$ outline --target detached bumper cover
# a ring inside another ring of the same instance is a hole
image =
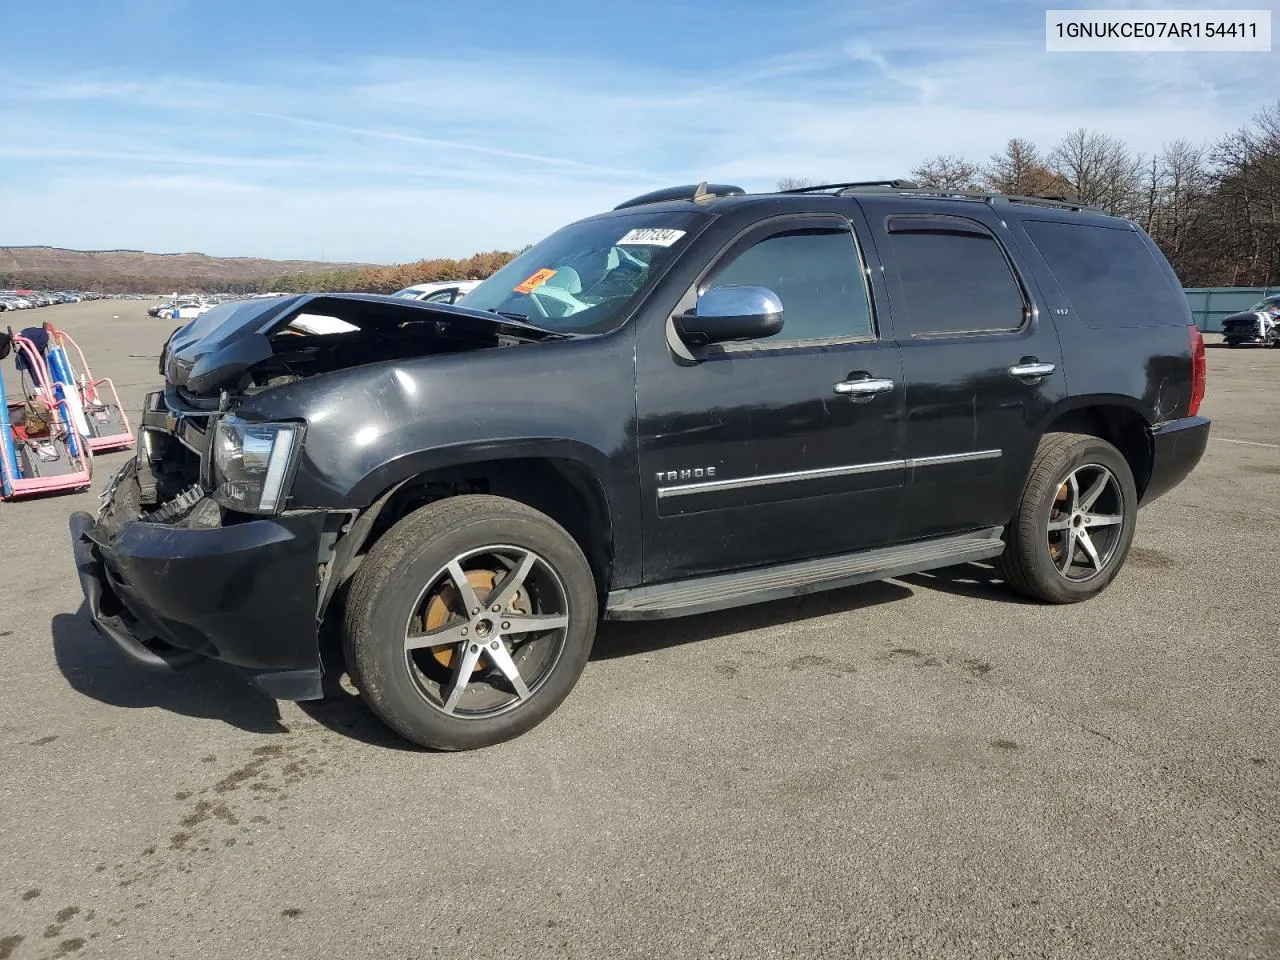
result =
[[[1141,505],[1146,505],[1171,490],[1184,480],[1201,460],[1207,446],[1210,430],[1210,420],[1202,417],[1190,417],[1167,422],[1154,427],[1151,432],[1153,456],[1151,475],[1141,500]]]
[[[110,541],[91,515],[80,511],[70,517],[70,532],[80,581],[94,626],[132,660],[152,669],[174,669],[204,658],[220,660],[239,669],[264,692],[281,699],[303,700],[321,697],[321,668],[316,621],[318,547],[325,513],[317,512],[257,520],[211,529],[191,529],[143,520],[126,523]]]

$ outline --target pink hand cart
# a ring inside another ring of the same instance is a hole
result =
[[[85,435],[87,443],[93,453],[99,453],[130,448],[135,444],[135,438],[112,380],[108,378],[94,379],[84,354],[78,344],[69,335],[46,324],[46,329],[50,335],[50,349],[56,345],[62,349],[66,371],[70,376],[79,395],[80,405],[88,431]],[[66,345],[72,347],[79,360],[78,366],[71,364]]]
[[[0,372],[0,500],[87,489],[92,479],[92,450],[76,430],[67,401],[57,396],[53,379],[43,356],[30,339],[14,334],[0,334],[0,338],[15,350],[37,382],[28,395],[21,391],[15,401],[8,398]],[[26,415],[33,408],[28,401],[41,405],[49,414],[48,422],[40,430]],[[0,356],[9,351],[0,349]]]

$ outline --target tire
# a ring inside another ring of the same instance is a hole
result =
[[[1015,515],[1005,533],[1006,548],[996,567],[1010,587],[1023,594],[1054,604],[1076,603],[1097,595],[1109,585],[1127,558],[1136,527],[1138,496],[1129,464],[1114,446],[1092,435],[1054,432],[1046,434],[1041,440]],[[1089,507],[1081,509],[1096,483],[1106,480]],[[1086,539],[1093,552],[1085,550]]]
[[[597,628],[597,587],[589,564],[573,537],[549,517],[517,501],[486,495],[466,495],[434,502],[404,517],[373,546],[352,580],[345,616],[344,646],[349,672],[369,706],[390,728],[414,743],[438,750],[467,750],[499,743],[527,732],[551,714],[567,696],[586,666]],[[470,657],[476,665],[460,691],[456,689]],[[496,597],[503,607],[497,614],[489,606]],[[469,585],[460,587],[454,568]],[[524,570],[523,578],[507,579]]]

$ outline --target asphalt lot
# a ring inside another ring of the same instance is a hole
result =
[[[90,493],[0,506],[0,960],[48,957],[1018,957],[1280,957],[1280,350],[1210,350],[1207,413],[1216,421],[1208,455],[1188,482],[1144,511],[1127,569],[1100,599],[1065,609],[1018,602],[974,566],[669,623],[606,625],[580,686],[552,718],[523,739],[472,754],[436,755],[407,748],[351,700],[304,707],[265,700],[228,670],[209,664],[168,679],[140,672],[109,648],[85,622],[65,530],[68,513],[95,502]],[[132,412],[157,379],[155,353],[174,323],[145,317],[145,303],[101,301],[3,317],[10,324],[51,320],[81,340],[98,376],[113,376]],[[99,457],[95,490],[128,454]]]

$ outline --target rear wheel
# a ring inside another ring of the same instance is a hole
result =
[[[1006,533],[1006,548],[997,565],[1008,584],[1020,592],[1052,603],[1073,603],[1093,597],[1108,586],[1124,562],[1133,539],[1137,514],[1137,492],[1128,463],[1114,446],[1094,436],[1070,433],[1049,433],[1041,441],[1017,511]]]
[[[351,674],[369,705],[387,724],[407,739],[435,749],[462,750],[498,743],[524,733],[545,719],[565,698],[585,667],[597,625],[597,592],[591,569],[576,542],[552,519],[518,502],[491,496],[463,496],[433,503],[405,517],[374,546],[353,579],[346,615],[345,644]]]

